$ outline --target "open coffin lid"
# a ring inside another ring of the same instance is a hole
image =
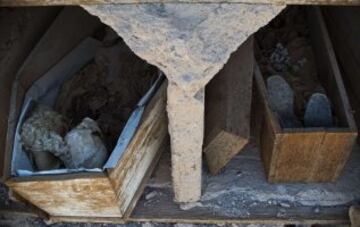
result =
[[[64,169],[66,168],[52,170],[40,171],[35,171],[32,164],[21,143],[20,136],[20,132],[22,124],[27,118],[37,103],[44,104],[48,106],[54,106],[57,97],[62,84],[73,76],[77,72],[94,58],[95,54],[100,46],[100,42],[91,38],[87,38],[82,42],[44,75],[34,82],[32,86],[26,92],[19,119],[17,123],[13,144],[11,162],[11,176],[18,176],[44,175],[55,174],[59,174],[79,172],[101,172],[106,169],[114,168],[122,156],[134,134],[140,121],[146,105],[161,84],[164,77],[161,72],[150,88],[137,104],[121,133],[115,147],[111,152],[109,157],[102,169],[98,168],[90,169]]]

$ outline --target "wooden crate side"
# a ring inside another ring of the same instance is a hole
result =
[[[229,61],[225,64],[223,69],[212,79],[206,87],[205,94],[206,103],[205,106],[205,132],[204,151],[210,172],[214,174],[218,173],[247,143],[250,137],[250,116],[251,110],[252,88],[254,62],[253,45],[253,37],[250,37],[245,43],[240,46],[238,50],[231,55]]]
[[[274,143],[273,153],[277,156],[271,160],[270,166],[272,175],[269,176],[269,182],[308,182],[314,180],[310,177],[313,175],[313,171],[317,170],[316,162],[314,160],[320,159],[318,150],[319,151],[325,132],[307,132],[305,131],[301,133],[285,133],[279,134]]]
[[[18,180],[9,180],[5,183],[26,200],[43,210],[52,216],[87,217],[85,216],[102,217],[121,217],[121,214],[116,202],[116,197],[109,179],[105,175],[93,177],[93,174],[87,174],[87,176],[78,178],[73,175],[61,177],[55,176],[50,176],[34,178],[34,180],[26,180],[22,181]]]
[[[317,152],[317,158],[314,162],[314,169],[310,178],[314,181],[333,181],[337,179],[341,173],[349,157],[356,139],[358,133],[352,132],[326,132],[320,148]]]
[[[11,92],[12,84],[15,78],[15,76],[21,65],[40,38],[43,33],[49,26],[56,16],[60,9],[56,7],[44,9],[46,8],[33,7],[35,8],[20,8],[11,10],[3,9],[0,21],[1,30],[0,46],[2,47],[0,61],[0,177],[6,177],[3,171],[6,167],[5,163],[5,151],[8,121],[10,108]]]
[[[274,147],[276,140],[277,134],[281,133],[281,128],[277,119],[270,107],[266,88],[264,80],[259,67],[255,62],[254,73],[254,78],[255,84],[254,89],[256,93],[256,105],[253,114],[259,122],[256,122],[259,124],[257,129],[260,132],[256,132],[255,135],[259,136],[258,143],[259,148],[260,146],[261,154],[268,177],[268,178],[272,178],[274,175],[274,169],[272,166],[273,161],[276,157],[275,156]]]
[[[314,52],[317,65],[318,76],[328,95],[333,105],[333,109],[338,119],[339,127],[349,127],[352,131],[357,131],[348,98],[342,79],[341,73],[336,59],[334,50],[328,34],[326,26],[319,7],[312,7],[307,11],[308,15],[308,22],[310,30],[312,46]]]
[[[166,107],[166,93],[167,83],[164,82],[151,100],[146,108],[141,122],[132,140],[128,146],[122,157],[114,169],[109,170],[109,176],[115,191],[117,200],[122,214],[129,214],[128,209],[133,207],[131,204],[138,188],[140,187],[146,174],[152,169],[155,164],[153,161],[159,155],[158,153],[163,150],[159,148],[163,145],[164,140],[168,138]]]
[[[248,139],[241,138],[225,131],[220,131],[217,135],[208,145],[208,149],[205,150],[205,156],[209,170],[211,174],[217,174],[236,154],[248,143]]]
[[[264,119],[262,123],[260,137],[260,145],[261,155],[265,168],[265,170],[269,179],[270,179],[274,176],[274,172],[275,170],[273,164],[276,154],[274,150],[275,144],[277,140],[277,135],[275,131],[270,122],[268,113],[265,113]]]

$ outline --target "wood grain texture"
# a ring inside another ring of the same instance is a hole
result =
[[[263,4],[273,4],[280,5],[289,4],[300,5],[302,4],[307,5],[311,4],[316,5],[360,5],[360,0],[227,0],[223,1],[219,0],[160,0],[2,0],[0,2],[0,6],[34,6],[39,5],[43,6],[56,5],[89,5],[112,4],[127,4],[150,3],[221,3],[227,2],[230,3],[240,3]]]
[[[163,83],[146,108],[141,122],[134,136],[123,155],[114,169],[109,170],[109,177],[116,194],[116,198],[122,214],[130,214],[135,204],[133,200],[134,196],[139,193],[137,190],[143,182],[144,177],[149,175],[149,174],[156,164],[154,160],[158,159],[161,148],[168,134],[167,127],[166,104],[166,93],[167,83]]]
[[[85,175],[85,177],[80,177],[76,174],[68,174],[62,177],[33,177],[28,180],[24,180],[20,178],[16,180],[9,180],[5,183],[22,197],[36,206],[50,214],[52,216],[72,216],[115,217],[121,217],[120,211],[116,202],[116,198],[111,183],[105,174],[89,174],[91,173]]]
[[[314,51],[317,67],[317,74],[321,83],[324,87],[335,108],[334,111],[337,116],[338,124],[339,127],[348,127],[352,130],[356,131],[357,130],[355,122],[353,117],[351,108],[342,78],[342,77],[332,44],[321,12],[319,7],[311,7],[307,10],[308,16],[308,22],[310,30],[311,42]]]
[[[353,112],[358,129],[360,125],[360,73],[360,47],[359,43],[360,37],[360,8],[356,7],[323,7],[322,10],[324,18],[327,23],[328,32],[340,66],[345,86],[348,93],[351,106],[354,110]],[[358,137],[358,142],[360,141]]]
[[[360,207],[358,206],[351,206],[349,210],[349,215],[351,223],[351,227],[360,227]]]
[[[1,16],[0,21],[1,31],[0,44],[1,48],[0,53],[0,132],[0,177],[3,176],[6,138],[9,112],[10,105],[11,89],[15,76],[21,65],[38,41],[54,19],[59,11],[59,8],[47,8],[49,9],[34,7],[36,8],[27,8],[11,10],[7,9],[2,9],[0,12]]]
[[[253,38],[252,36],[244,43],[232,54],[222,70],[214,77],[206,87],[205,96],[205,140],[204,151],[209,169],[212,174],[216,174],[248,143],[250,136],[250,122],[252,91],[252,87],[254,63],[253,44]]]
[[[357,136],[357,130],[354,122],[346,92],[341,77],[340,71],[319,8],[312,7],[308,10],[310,30],[312,34],[311,39],[317,62],[319,78],[321,83],[325,88],[333,105],[333,108],[338,120],[338,128],[311,128],[281,129],[275,114],[270,108],[264,81],[259,68],[255,66],[255,72],[256,90],[260,99],[260,105],[264,113],[260,135],[260,144],[263,161],[267,172],[267,177],[270,182],[316,182],[333,181],[338,178],[349,156]]]
[[[148,181],[152,175],[157,166],[158,162],[164,151],[166,151],[170,145],[170,139],[168,135],[167,136],[167,137],[160,146],[159,150],[156,154],[149,166],[138,187],[132,199],[123,216],[123,221],[127,221],[132,213],[136,206],[138,201],[143,194],[143,192],[146,186]]]
[[[254,70],[254,93],[255,98],[253,102],[252,117],[256,119],[251,120],[257,125],[253,127],[253,130],[256,130],[255,135],[257,139],[257,144],[260,148],[262,157],[266,171],[270,174],[270,170],[272,159],[276,156],[273,156],[274,147],[275,145],[274,141],[276,141],[278,135],[281,131],[280,123],[278,121],[274,113],[270,108],[269,99],[266,88],[264,80],[259,67],[257,63],[255,63]]]
[[[272,161],[270,165],[269,178],[269,182],[304,182],[315,181],[318,180],[312,177],[319,166],[316,160],[322,158],[321,153],[319,154],[321,143],[325,134],[323,131],[317,132],[308,132],[304,131],[304,132],[278,134],[275,143]],[[324,173],[328,175],[331,173]]]

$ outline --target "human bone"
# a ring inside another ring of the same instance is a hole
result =
[[[35,162],[35,164],[38,170],[42,170],[55,169],[60,167],[60,160],[55,157],[56,156],[62,159],[66,160],[67,147],[62,136],[68,131],[68,121],[62,116],[48,107],[40,105],[35,107],[29,118],[23,123],[20,135],[22,144],[27,151],[29,151]]]
[[[75,168],[102,168],[108,157],[107,150],[102,140],[102,134],[99,127],[95,121],[89,118],[84,118],[81,123],[70,131],[65,137],[65,141],[69,148],[69,152],[72,158],[73,164]]]

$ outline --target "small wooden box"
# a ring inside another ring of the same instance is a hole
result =
[[[254,71],[255,77],[255,92],[256,96],[254,106],[253,113],[258,126],[258,141],[267,176],[269,182],[318,182],[333,181],[337,179],[341,172],[349,156],[357,136],[357,130],[354,121],[346,92],[343,83],[342,78],[326,28],[319,8],[311,7],[308,11],[308,20],[311,37],[311,44],[314,51],[316,61],[319,80],[325,89],[333,105],[333,109],[339,121],[339,126],[332,128],[281,128],[280,124],[274,112],[270,109],[268,97],[263,76],[257,64]]]

